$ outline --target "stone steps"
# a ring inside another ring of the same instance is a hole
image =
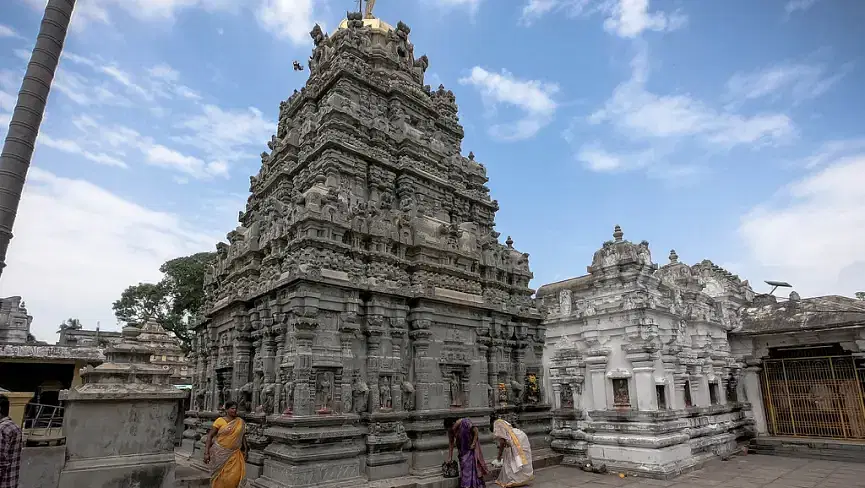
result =
[[[767,455],[848,462],[865,463],[865,441],[847,441],[827,439],[805,438],[763,437],[758,437],[750,441],[748,449],[749,453]]]

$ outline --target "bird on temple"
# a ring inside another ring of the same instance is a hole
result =
[[[296,60],[294,61],[293,62],[293,67],[294,71],[303,71],[305,67]]]

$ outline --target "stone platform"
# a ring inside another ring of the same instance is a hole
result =
[[[409,476],[358,484],[354,483],[348,485],[332,484],[315,486],[330,488],[341,488],[346,485],[355,488],[458,488],[457,479],[445,479],[440,476],[428,477],[417,477]],[[209,475],[197,467],[190,464],[184,456],[177,455],[176,488],[209,488]],[[544,449],[533,453],[533,465],[536,470],[548,468],[559,464],[562,457],[548,449]],[[486,479],[491,486],[497,477],[499,470],[494,468]]]
[[[749,445],[749,452],[756,454],[815,459],[821,459],[865,463],[865,442],[847,441],[828,439],[773,437],[766,436],[752,439]]]

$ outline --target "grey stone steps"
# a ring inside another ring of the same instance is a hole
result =
[[[828,439],[771,437],[758,437],[751,440],[748,447],[748,452],[752,454],[771,455],[777,456],[865,463],[865,441],[847,441]]]

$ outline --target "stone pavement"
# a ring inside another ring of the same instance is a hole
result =
[[[854,463],[754,455],[732,457],[729,461],[712,461],[701,469],[670,480],[659,480],[637,477],[620,478],[617,474],[602,475],[586,473],[576,468],[560,466],[537,470],[533,488],[573,487],[622,488],[651,488],[658,487],[681,488],[717,487],[722,488],[865,488],[865,463]],[[489,482],[487,486],[496,486]]]

